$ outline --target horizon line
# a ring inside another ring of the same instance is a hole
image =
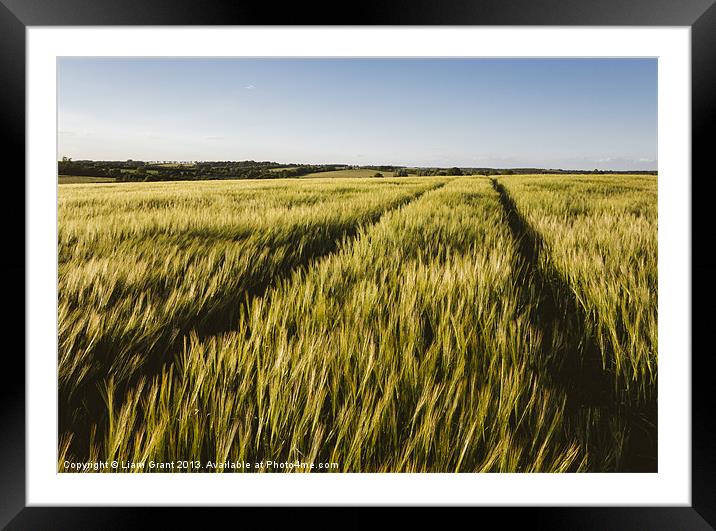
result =
[[[109,159],[75,158],[70,157],[67,161],[58,158],[57,163],[64,162],[142,162],[146,164],[155,164],[174,163],[178,164],[219,162],[234,163],[243,162],[272,163],[284,166],[294,165],[307,166],[343,166],[352,167],[389,166],[399,168],[434,169],[453,168],[464,169],[462,168],[492,170],[506,169],[513,170],[528,170],[581,171],[618,172],[658,172],[658,168],[652,169],[601,169],[590,167],[582,167],[560,168],[531,165],[509,166],[488,166],[448,164],[435,166],[391,163],[374,163],[356,164],[340,162],[298,162],[294,161],[282,162],[273,160],[239,159],[188,159],[184,160],[174,159]]]

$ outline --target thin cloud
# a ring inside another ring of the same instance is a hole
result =
[[[256,87],[252,84],[245,86],[244,88],[248,90],[254,90]]]

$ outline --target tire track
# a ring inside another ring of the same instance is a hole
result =
[[[590,466],[598,471],[611,470],[623,472],[653,472],[657,471],[656,400],[639,408],[629,404],[616,386],[614,376],[602,368],[602,352],[588,322],[588,318],[567,281],[554,268],[544,269],[539,260],[547,251],[541,235],[530,226],[503,185],[493,178],[491,183],[500,196],[506,221],[518,247],[519,263],[515,264],[518,282],[522,289],[522,304],[535,306],[536,311],[529,312],[532,324],[542,337],[540,357],[545,363],[537,373],[541,384],[561,391],[567,396],[566,415],[568,429],[581,443],[590,456]],[[531,283],[536,286],[537,296],[527,288]],[[610,450],[615,446],[623,449],[616,455]],[[607,359],[614,353],[604,352]]]

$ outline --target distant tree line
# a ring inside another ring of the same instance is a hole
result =
[[[456,166],[451,168],[417,168],[415,171],[417,175],[422,176],[458,176],[468,174]]]
[[[252,160],[244,161],[226,161],[183,163],[152,163],[131,160],[121,161],[103,161],[81,160],[75,161],[64,157],[58,163],[58,175],[65,175],[103,177],[110,177],[123,182],[150,181],[198,180],[229,179],[259,179],[299,177],[306,174],[344,169],[347,165],[330,164],[316,165],[283,164],[267,161],[257,162]]]
[[[603,170],[575,170],[555,169],[533,168],[459,168],[455,167],[449,168],[436,168],[416,168],[410,171],[420,176],[445,176],[468,175],[481,175],[485,176],[500,175],[539,174],[622,174],[626,173],[633,174],[645,174],[656,175],[658,171],[648,170],[631,170],[625,171]]]
[[[601,170],[597,169],[589,170],[559,169],[531,168],[463,168],[462,170],[464,175],[507,175],[530,174],[626,174],[655,175],[659,172],[655,170]]]
[[[64,156],[58,163],[58,175],[108,177],[125,182],[148,181],[205,180],[236,179],[263,179],[292,178],[314,173],[340,170],[349,168],[374,170],[382,176],[384,172],[391,172],[396,177],[406,177],[410,175],[427,176],[494,175],[529,174],[615,174],[622,173],[645,174],[656,174],[656,171],[638,171],[576,170],[534,168],[458,168],[421,167],[413,168],[390,165],[366,166],[352,166],[341,164],[284,164],[268,161],[254,161],[172,162],[150,162],[130,160],[122,161],[111,161],[73,160]]]

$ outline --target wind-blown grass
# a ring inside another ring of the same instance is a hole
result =
[[[174,183],[68,186],[59,187],[59,310],[59,386],[62,430],[71,430],[96,419],[92,418],[101,407],[96,386],[109,377],[119,386],[140,376],[158,372],[181,345],[182,337],[194,329],[202,334],[217,332],[234,325],[240,307],[248,297],[262,293],[270,283],[312,259],[334,249],[340,239],[356,231],[363,224],[374,222],[387,210],[400,205],[444,181],[403,179],[376,181],[322,181],[238,182]]]
[[[657,176],[616,176],[508,176],[500,178],[533,230],[541,235],[545,248],[540,255],[545,269],[554,268],[567,282],[588,318],[586,324],[599,343],[605,370],[615,375],[615,384],[629,392],[634,399],[649,397],[656,389],[657,365]]]
[[[65,471],[64,461],[177,462],[337,462],[337,472],[525,472],[620,471],[630,466],[634,447],[647,453],[648,468],[655,464],[655,447],[635,443],[634,432],[655,420],[657,366],[656,305],[656,178],[651,176],[498,176],[495,188],[487,177],[259,181],[61,186],[59,211],[60,441],[58,470]],[[579,366],[592,344],[599,359],[595,372]],[[526,236],[542,245],[533,254],[523,243]],[[602,376],[610,392],[602,395]]]
[[[104,439],[93,443],[92,454],[103,459],[159,460],[334,461],[343,472],[392,471],[562,471],[583,469],[588,458],[563,427],[564,392],[541,384],[540,334],[531,326],[531,307],[523,305],[515,279],[516,247],[504,222],[501,204],[487,179],[457,180],[386,216],[375,225],[361,229],[357,238],[334,254],[293,275],[250,304],[234,331],[206,339],[192,338],[178,357],[178,362],[159,377],[143,382],[125,398],[114,396],[112,382],[106,388],[110,423]]]

